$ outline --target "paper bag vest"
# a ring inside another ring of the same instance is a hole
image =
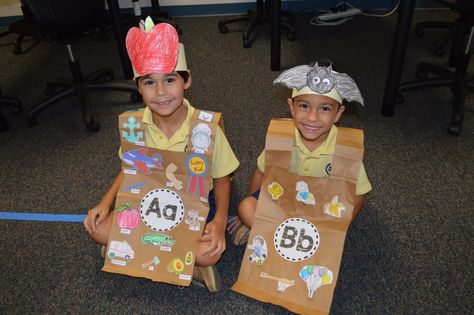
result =
[[[354,204],[357,179],[363,156],[363,131],[338,127],[336,145],[331,164],[332,168],[329,178],[307,177],[288,172],[294,140],[294,123],[289,119],[273,119],[267,133],[265,149],[265,172],[252,228],[242,262],[238,280],[231,289],[262,301],[280,305],[294,312],[308,314],[325,314],[329,312],[339,271],[346,233],[351,221]]]
[[[119,125],[121,141],[123,180],[117,194],[113,220],[107,248],[103,271],[147,278],[157,281],[189,287],[192,277],[196,254],[196,238],[202,234],[209,210],[208,195],[211,182],[211,165],[215,136],[221,117],[220,113],[195,110],[189,129],[189,140],[185,152],[174,152],[146,147],[144,124],[142,120],[143,111],[127,112],[119,116]]]

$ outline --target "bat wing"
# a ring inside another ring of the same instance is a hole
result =
[[[364,101],[362,97],[359,89],[357,85],[353,79],[346,74],[342,73],[334,73],[336,80],[335,87],[341,97],[349,102],[355,101],[364,106]]]
[[[311,67],[307,65],[303,65],[294,67],[283,72],[274,80],[273,84],[282,84],[289,88],[294,88],[298,89],[298,90],[307,85],[307,75]]]

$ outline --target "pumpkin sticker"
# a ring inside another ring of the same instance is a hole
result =
[[[131,203],[127,203],[121,205],[114,210],[118,212],[117,217],[117,223],[121,229],[121,233],[126,234],[130,234],[131,230],[135,229],[138,225],[140,221],[140,214],[138,210],[131,208]]]

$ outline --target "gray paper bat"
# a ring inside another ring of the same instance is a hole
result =
[[[362,96],[354,80],[346,74],[333,71],[331,64],[327,67],[321,67],[316,63],[313,67],[306,65],[297,66],[283,72],[274,80],[273,84],[282,84],[286,87],[300,89],[307,86],[312,90],[318,93],[323,94],[327,93],[334,87],[341,97],[341,98],[349,102],[354,101],[364,105]]]

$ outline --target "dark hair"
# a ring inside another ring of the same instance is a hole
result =
[[[185,83],[188,81],[189,77],[189,72],[187,71],[177,71],[178,75],[182,77]],[[138,88],[138,86],[139,82],[142,77],[143,76],[140,76],[135,78],[135,82]]]

